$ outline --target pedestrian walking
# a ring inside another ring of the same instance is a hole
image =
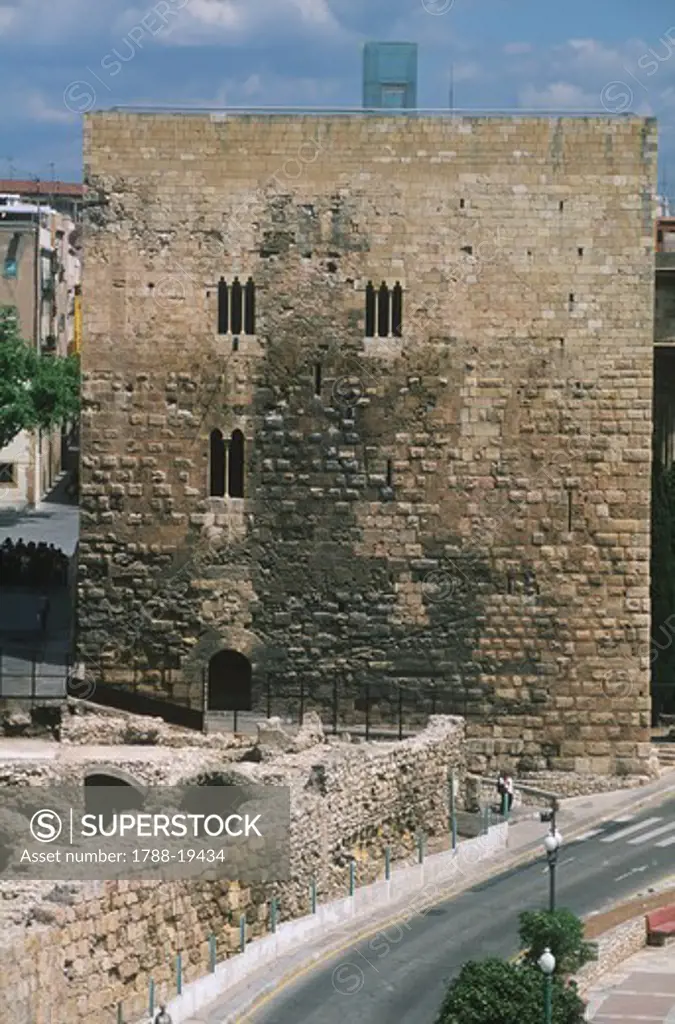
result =
[[[172,1024],[172,1019],[166,1010],[166,1005],[160,1005],[159,1010],[154,1020],[153,1024]]]

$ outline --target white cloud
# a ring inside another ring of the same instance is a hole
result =
[[[2,5],[0,7],[0,32],[6,33],[11,27],[13,22],[16,18],[18,13],[15,9]]]
[[[459,83],[472,81],[476,81],[482,78],[484,73],[482,68],[477,63],[468,61],[454,64],[453,69],[453,78],[455,83]]]
[[[344,35],[344,31],[332,13],[326,0],[190,0],[178,13],[175,21],[167,22],[166,31],[157,36],[158,40],[174,45],[197,45],[220,40],[224,43],[258,42],[263,39],[268,41],[280,32],[291,34],[298,32],[323,35],[328,34],[333,38]],[[127,24],[131,15],[128,11],[125,20]]]
[[[571,111],[600,110],[601,106],[599,96],[585,91],[582,87],[569,82],[560,81],[538,88],[530,84],[521,89],[518,96],[520,106],[526,109],[556,111]]]
[[[35,90],[28,93],[23,99],[22,104],[24,116],[31,120],[41,123],[60,124],[70,124],[78,122],[78,116],[63,106],[51,105],[41,92]]]

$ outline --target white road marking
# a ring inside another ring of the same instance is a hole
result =
[[[652,817],[645,820],[602,839],[600,841],[604,843],[612,843],[633,834],[658,822],[662,821],[662,817]]]
[[[659,842],[654,845],[659,848],[667,847],[671,845],[675,844],[675,837],[670,837],[667,839]]]
[[[604,831],[603,827],[586,832],[572,841],[577,842],[585,841],[594,837],[602,833]]]
[[[646,871],[648,868],[648,864],[640,867],[632,869],[628,872],[622,875],[615,878],[614,881],[620,881],[625,879],[629,877],[634,874],[640,873]]]
[[[638,837],[628,841],[628,845],[638,845],[646,842],[669,831],[673,831],[675,828],[675,822],[670,823],[660,827]]]
[[[634,820],[636,816],[634,813],[629,815],[614,818],[613,821],[617,823],[627,823]]]
[[[576,857],[572,856],[560,862],[557,866],[561,867],[572,862],[576,860]],[[547,874],[550,870],[548,866],[542,870],[542,874]]]

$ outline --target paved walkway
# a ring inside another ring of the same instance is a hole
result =
[[[0,509],[0,545],[7,537],[15,542],[22,538],[27,543],[31,541],[53,544],[70,557],[74,552],[78,541],[80,512],[78,505],[63,495],[63,488],[60,483],[46,499],[35,508],[29,508],[19,511]]]
[[[143,763],[169,761],[175,761],[178,754],[193,751],[200,752],[200,748],[177,748],[143,745],[84,745],[64,744],[49,740],[1,737],[0,742],[0,762],[29,760],[33,762],[43,761],[78,762],[93,760],[110,761],[138,761]]]
[[[630,957],[615,971],[603,977],[588,993],[588,1020],[598,1024],[675,1024],[675,945],[663,948],[646,948]]]

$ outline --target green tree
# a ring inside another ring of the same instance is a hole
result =
[[[575,973],[585,964],[596,958],[595,947],[584,940],[584,926],[582,921],[568,909],[559,909],[552,913],[548,911],[526,911],[520,914],[519,934],[521,946],[527,949],[525,961],[535,967],[545,948],[549,948],[556,961],[556,974],[566,975]]]
[[[470,962],[464,965],[458,977],[451,982],[435,1024],[542,1024],[545,1004],[545,981],[541,971],[529,964],[513,964],[497,959],[489,959],[481,962]],[[552,978],[552,1024],[583,1024],[585,1017],[585,1004],[572,986],[563,982],[559,976]]]
[[[74,421],[79,413],[80,373],[78,356],[59,357],[51,355],[42,356],[21,338],[15,310],[10,307],[0,307],[0,449],[9,443],[21,430],[48,429]]]

